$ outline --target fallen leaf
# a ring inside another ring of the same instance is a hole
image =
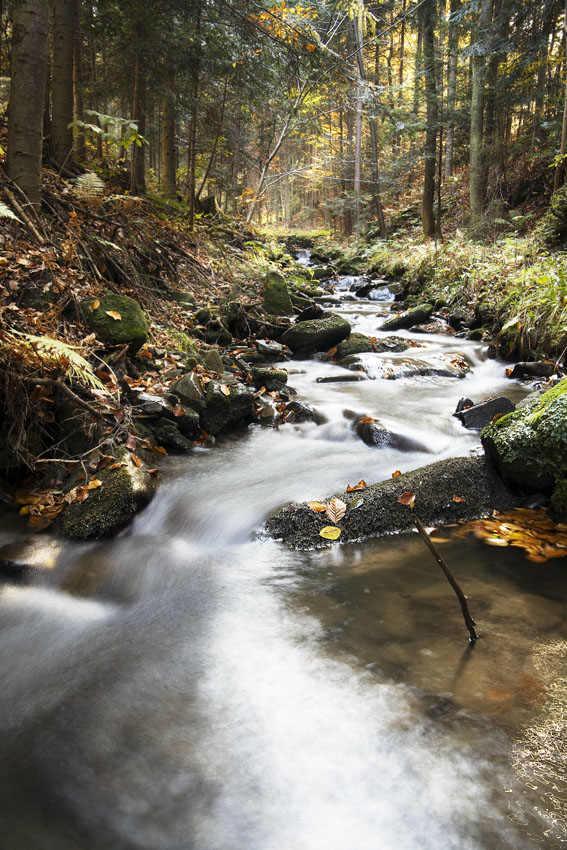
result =
[[[93,310],[93,311],[99,308],[100,304],[100,301],[97,299],[95,299],[92,304],[91,306],[91,310]]]
[[[353,486],[347,485],[346,490],[346,492],[352,492],[366,489],[367,485],[365,481],[364,480],[360,480],[357,484]]]
[[[312,43],[307,43],[306,46],[306,50],[312,53],[316,51],[316,45]]]
[[[135,454],[131,454],[131,458],[136,467],[140,468],[142,465],[142,460]]]
[[[396,470],[392,473],[392,477],[398,477],[402,474],[400,470]]]
[[[155,446],[154,445],[153,450],[154,451],[161,454],[165,456],[168,454],[166,449],[162,446]]]
[[[413,509],[416,499],[416,495],[409,491],[405,491],[397,500],[397,502],[405,506],[407,506]]]
[[[452,501],[455,503],[465,503],[466,501],[467,500],[463,497],[457,495],[453,495],[452,497]]]
[[[324,503],[314,501],[312,502],[308,502],[307,505],[312,511],[316,512],[321,513],[326,511],[327,505]]]
[[[137,439],[135,435],[131,433],[128,433],[128,436],[126,442],[125,440],[125,445],[127,449],[134,450],[136,447],[136,439]]]
[[[179,405],[175,405],[172,409],[172,412],[175,417],[180,417],[184,416],[186,412],[184,408]]]
[[[340,499],[335,497],[328,502],[326,506],[326,514],[332,522],[337,523],[345,516],[347,509],[346,504]]]
[[[331,540],[335,540],[339,538],[341,534],[341,529],[336,526],[327,526],[320,530],[319,535],[324,538]]]
[[[358,424],[362,424],[371,423],[376,421],[375,418],[369,416],[365,416],[358,419]]]
[[[225,384],[221,384],[220,387],[221,392],[226,396],[229,396],[230,392],[230,391],[227,385]]]
[[[108,467],[109,470],[114,470],[120,468],[125,465],[123,462],[115,462]]]
[[[19,510],[20,515],[26,515],[28,514],[30,509],[30,505],[25,505]]]
[[[106,314],[115,320],[121,320],[122,318],[121,314],[117,311],[111,310],[107,311],[105,311]]]
[[[337,347],[335,346],[330,349],[329,349],[327,353],[330,358],[334,357],[337,352]]]
[[[98,479],[92,479],[87,485],[89,490],[97,489],[98,488],[102,486],[102,482]]]
[[[157,468],[149,468],[151,469],[147,469],[147,473],[151,475],[156,475],[159,473],[159,469]]]

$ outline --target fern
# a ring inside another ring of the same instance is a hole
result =
[[[65,371],[66,377],[71,381],[76,380],[89,387],[105,390],[104,386],[94,372],[92,367],[84,357],[72,346],[62,341],[48,337],[31,335],[14,330],[10,336],[18,338],[14,342],[19,342],[35,354],[48,365],[62,367]]]
[[[20,223],[22,223],[20,218],[16,215],[8,205],[1,201],[0,202],[0,218],[7,218],[18,221]]]

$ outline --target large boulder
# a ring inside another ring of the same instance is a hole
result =
[[[340,540],[344,542],[413,530],[413,516],[417,515],[426,526],[475,519],[494,510],[507,510],[517,505],[518,499],[506,486],[491,464],[484,458],[463,458],[443,460],[368,487],[363,491],[334,493],[348,505],[346,514],[339,524],[341,529]],[[328,544],[318,533],[331,523],[324,514],[314,512],[305,503],[289,505],[275,512],[267,521],[266,530],[270,537],[281,539],[290,546],[301,549],[317,548]],[[416,494],[414,510],[399,503],[398,499],[405,491]]]
[[[489,399],[481,403],[462,407],[462,409],[456,411],[453,415],[460,420],[466,429],[479,431],[491,423],[494,417],[505,415],[515,410],[515,404],[505,397],[496,397],[498,398]]]
[[[206,433],[212,436],[216,436],[231,429],[247,425],[254,413],[254,399],[253,394],[244,384],[235,381],[231,384],[211,380],[207,385],[205,396],[205,407],[200,417],[202,426]]]
[[[422,443],[408,436],[390,431],[379,420],[364,416],[357,420],[354,425],[354,431],[364,443],[370,446],[382,448],[393,448],[404,452],[421,451],[425,452],[428,451],[427,447]]]
[[[351,333],[348,339],[341,341],[337,347],[336,358],[339,360],[350,355],[362,353],[372,352],[376,350],[374,342],[370,338],[363,334],[359,333]]]
[[[285,280],[282,275],[276,272],[270,272],[266,275],[264,287],[264,298],[263,305],[266,312],[271,315],[288,315],[293,313],[293,306]]]
[[[286,345],[295,353],[305,354],[320,351],[325,351],[348,338],[351,332],[351,325],[346,319],[332,314],[324,318],[298,322],[290,327],[282,336],[281,342]]]
[[[97,338],[108,345],[128,344],[130,353],[134,353],[148,340],[148,323],[144,312],[138,302],[129,297],[112,293],[108,293],[99,299],[93,299],[83,302],[85,321],[89,330],[95,333]]]
[[[505,480],[527,492],[551,491],[558,480],[567,478],[567,379],[563,379],[560,383],[540,396],[536,397],[522,407],[487,426],[481,433],[482,442],[487,454],[494,462]]]
[[[382,331],[387,331],[403,329],[408,329],[418,324],[426,323],[429,319],[433,311],[433,305],[429,304],[421,304],[414,308],[405,311],[396,316],[386,320],[379,329]]]
[[[190,372],[179,379],[171,388],[172,392],[179,398],[183,406],[191,409],[199,414],[202,412],[205,406],[205,395],[199,378],[194,372]]]

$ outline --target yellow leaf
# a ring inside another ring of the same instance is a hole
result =
[[[20,515],[27,515],[29,512],[30,505],[25,505],[19,510]]]
[[[100,305],[100,301],[97,299],[96,298],[93,302],[93,303],[91,306],[91,310],[97,310]]]
[[[326,504],[326,514],[332,522],[337,523],[345,516],[347,508],[346,504],[341,500],[337,498],[333,498]]]
[[[316,49],[316,45],[312,43],[308,43],[307,45],[306,43],[306,49],[310,52],[314,52]]]
[[[339,538],[341,534],[341,529],[335,526],[327,526],[320,530],[319,535],[324,538],[331,540],[335,540]]]
[[[102,486],[102,482],[100,480],[96,479],[92,479],[87,485],[89,490],[97,489],[98,488]]]
[[[325,512],[327,507],[325,503],[314,501],[312,502],[308,502],[307,505],[312,511],[317,512]]]
[[[396,470],[392,473],[392,477],[398,477],[402,474],[400,470]]]
[[[346,492],[352,492],[360,490],[366,489],[367,485],[365,481],[364,480],[360,480],[357,484],[353,486],[347,485],[346,490]]]
[[[230,391],[227,385],[225,384],[221,384],[220,387],[221,392],[226,396],[229,396],[230,392]]]
[[[121,314],[117,311],[111,310],[107,311],[105,311],[107,315],[114,319],[115,320],[121,320],[122,318]]]

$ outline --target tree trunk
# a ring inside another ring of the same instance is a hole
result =
[[[32,204],[39,206],[41,199],[41,176],[43,131],[44,97],[48,59],[48,14],[47,3],[34,0],[17,0],[14,9],[11,67],[11,82],[8,112],[8,135],[7,172],[27,196]]]
[[[161,161],[161,189],[166,198],[176,198],[175,140],[175,104],[173,95],[165,95],[161,101],[161,137],[160,141]]]
[[[73,146],[73,48],[74,44],[73,25],[75,18],[75,7],[79,0],[53,0],[53,46],[51,143],[54,160],[59,167],[63,167],[71,157]]]
[[[137,51],[135,61],[132,118],[137,124],[138,134],[144,136],[146,128],[146,81],[144,73],[140,69],[140,56]],[[134,143],[131,149],[131,163],[130,190],[133,195],[145,194],[146,189],[145,176],[145,146]]]
[[[565,64],[564,68],[565,78],[565,89],[561,139],[559,157],[554,177],[554,193],[563,184],[565,170],[564,161],[567,139],[567,0],[565,0],[565,8],[563,28],[564,32]]]
[[[486,37],[492,14],[492,0],[482,0],[477,25],[472,35],[473,43],[477,46],[471,57],[472,74],[471,89],[470,158],[470,185],[469,189],[470,203],[470,225],[473,230],[479,225],[482,216],[485,192],[485,176],[483,158],[483,121],[484,99],[485,69],[486,64],[483,51],[485,47],[483,41]]]
[[[436,7],[435,0],[426,0],[421,9],[425,87],[426,93],[426,133],[424,151],[425,159],[423,189],[421,211],[424,236],[429,238],[435,235],[435,221],[434,212],[435,190],[436,152],[438,113],[435,65],[435,29]]]
[[[79,121],[83,122],[83,99],[82,52],[80,19],[80,2],[75,2],[74,7],[73,38],[73,101],[74,105],[73,110],[75,122]],[[82,160],[86,160],[86,142],[84,132],[76,127],[74,133],[73,150],[78,159]]]
[[[188,199],[189,207],[188,221],[189,229],[193,231],[195,218],[196,204],[196,145],[197,133],[196,129],[198,114],[198,102],[200,75],[200,42],[201,20],[201,0],[197,0],[194,10],[195,24],[195,35],[196,53],[193,59],[191,76],[192,82],[191,98],[192,96],[189,142],[188,170],[186,195]]]
[[[453,173],[453,155],[455,124],[455,118],[457,83],[458,49],[458,34],[457,25],[454,19],[457,12],[460,7],[460,0],[450,0],[450,12],[448,42],[449,53],[448,66],[447,117],[447,124],[445,146],[445,156],[444,173],[445,177],[451,177]]]

